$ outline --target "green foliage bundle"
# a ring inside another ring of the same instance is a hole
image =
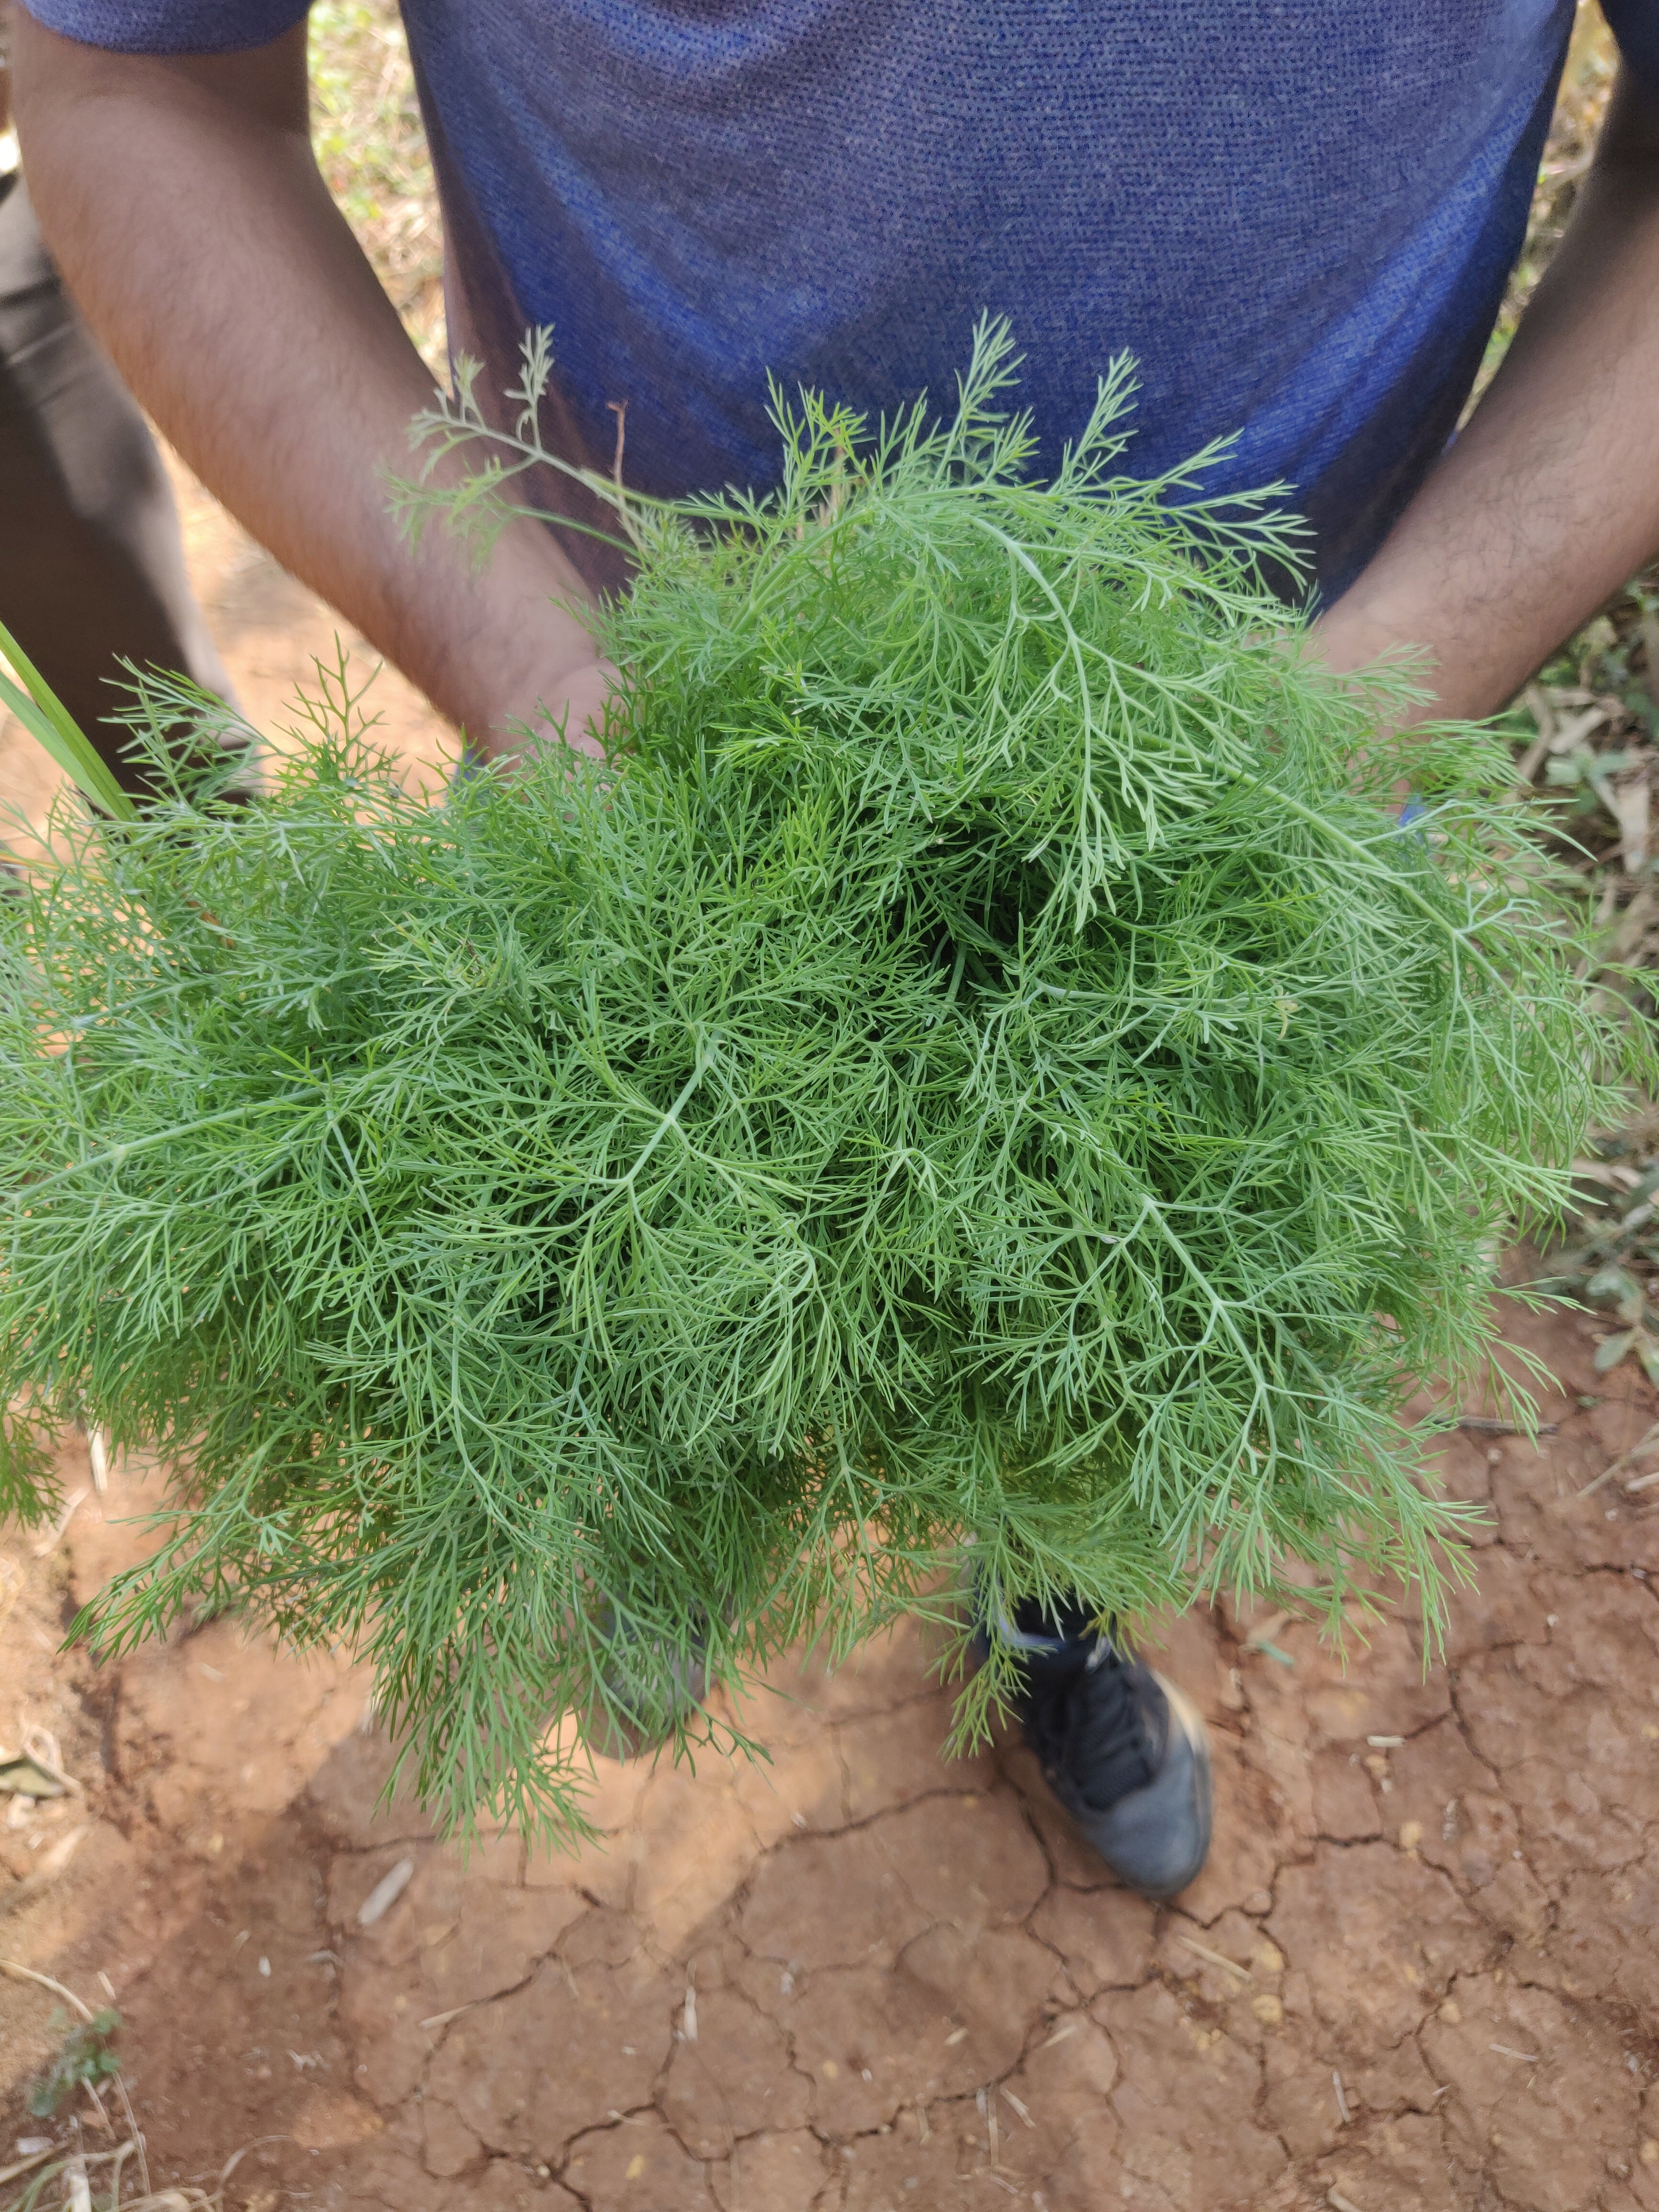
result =
[[[1121,372],[1051,483],[1032,483],[1025,422],[1003,410],[1006,339],[985,332],[946,422],[918,410],[878,432],[811,401],[785,415],[782,489],[671,507],[619,498],[641,573],[605,628],[624,678],[606,768],[552,750],[509,778],[474,773],[432,804],[398,787],[340,679],[262,804],[238,811],[196,785],[131,824],[60,808],[38,890],[4,904],[0,1395],[9,1406],[7,1502],[44,1496],[33,1425],[77,1416],[162,1450],[177,1508],[155,1559],[113,1585],[96,1624],[117,1644],[166,1622],[192,1594],[240,1603],[299,1642],[364,1649],[427,1796],[462,1825],[486,1804],[562,1829],[579,1819],[580,1750],[542,1734],[557,1713],[662,1723],[695,1668],[727,1681],[811,1627],[842,1650],[900,1607],[927,1604],[968,1545],[982,1613],[1069,1588],[1122,1615],[1312,1561],[1333,1603],[1385,1572],[1435,1587],[1452,1509],[1434,1501],[1398,1411],[1415,1377],[1469,1373],[1487,1352],[1492,1256],[1518,1209],[1551,1208],[1613,1059],[1513,807],[1502,750],[1468,728],[1380,737],[1403,687],[1322,678],[1258,574],[1293,544],[1263,499],[1206,503],[1194,467],[1150,484],[1119,474]],[[489,526],[501,477],[534,454],[535,358],[507,463],[450,502]],[[1009,1679],[996,1636],[964,1697],[965,1732]],[[443,443],[479,433],[465,391],[432,424]],[[1427,811],[1402,828],[1391,794],[1409,773]],[[155,685],[140,705],[159,729],[179,710]]]

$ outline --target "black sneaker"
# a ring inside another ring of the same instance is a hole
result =
[[[1212,1832],[1212,1778],[1206,1730],[1198,1711],[1176,1686],[1113,1644],[1076,1607],[1061,1607],[1059,1619],[1043,1619],[1034,1606],[1021,1607],[1002,1635],[1024,1652],[1027,1686],[1019,1708],[1025,1735],[1054,1795],[1114,1874],[1127,1887],[1153,1900],[1172,1898],[1195,1879],[1206,1858]]]
[[[584,1719],[581,1733],[590,1751],[620,1761],[653,1753],[673,1733],[678,1723],[690,1720],[708,1689],[700,1642],[690,1659],[666,1649],[605,1601],[598,1624],[600,1638],[609,1649],[603,1672],[604,1691]]]

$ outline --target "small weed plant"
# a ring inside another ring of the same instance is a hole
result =
[[[85,2023],[71,2026],[66,2015],[58,2014],[53,2024],[68,2029],[60,2053],[46,2073],[30,2087],[27,2102],[30,2114],[39,2118],[54,2118],[66,2101],[84,2084],[94,2089],[120,2072],[119,2062],[111,2045],[121,2025],[119,2014],[111,2008],[100,2008]]]
[[[1623,1042],[1597,1018],[1498,743],[1468,726],[1391,734],[1407,679],[1330,680],[1260,575],[1297,548],[1270,498],[1206,500],[1206,463],[1149,483],[1122,473],[1124,369],[1048,482],[1036,483],[1004,334],[984,331],[947,419],[921,407],[876,428],[813,399],[781,409],[781,488],[667,507],[614,492],[638,581],[602,618],[623,677],[602,765],[551,744],[511,775],[472,773],[431,803],[402,789],[340,675],[261,804],[238,809],[198,781],[133,822],[60,806],[33,895],[0,902],[7,977],[0,1062],[5,1504],[46,1509],[41,1431],[74,1417],[163,1455],[173,1490],[158,1550],[97,1601],[90,1625],[114,1648],[165,1627],[188,1600],[237,1603],[301,1645],[362,1650],[423,1795],[461,1828],[487,1808],[568,1835],[580,1826],[583,1751],[558,1716],[708,1732],[681,1686],[736,1682],[806,1632],[842,1654],[877,1626],[971,1585],[992,1648],[957,1708],[967,1741],[1012,1679],[997,1625],[1018,1600],[1075,1589],[1102,1616],[1280,1585],[1288,1560],[1310,1567],[1330,1615],[1387,1577],[1414,1582],[1433,1613],[1460,1510],[1438,1500],[1401,1407],[1418,1380],[1486,1373],[1494,1257],[1518,1215],[1556,1210],[1586,1123],[1615,1118]],[[520,428],[459,490],[406,495],[487,538],[537,443],[543,347],[528,349]],[[437,448],[487,437],[465,383],[422,426]],[[141,734],[177,717],[177,693],[148,684],[133,716]]]

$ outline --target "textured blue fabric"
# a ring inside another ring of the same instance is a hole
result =
[[[878,411],[928,388],[945,398],[981,309],[1007,315],[1026,354],[1024,391],[1050,458],[1085,416],[1109,355],[1133,352],[1143,382],[1130,466],[1160,470],[1218,434],[1241,434],[1217,489],[1286,478],[1317,528],[1322,582],[1333,592],[1364,562],[1452,430],[1519,244],[1571,14],[1571,0],[405,0],[405,15],[476,328],[493,356],[525,322],[551,323],[569,428],[597,456],[611,452],[613,402],[626,401],[629,479],[653,492],[768,481],[775,446],[765,416],[768,371]],[[29,0],[42,18],[72,34],[119,46],[252,43],[296,15],[290,0]],[[1613,0],[1632,48],[1659,47],[1659,0]]]
[[[81,41],[114,51],[135,53],[216,53],[239,51],[270,42],[307,16],[310,0],[25,0],[29,12],[46,26]]]

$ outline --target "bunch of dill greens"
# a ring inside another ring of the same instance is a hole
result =
[[[1197,464],[1155,483],[1117,474],[1121,371],[1051,483],[1032,483],[1024,422],[1004,411],[1007,339],[983,331],[949,422],[917,410],[878,432],[809,399],[783,425],[781,490],[668,507],[623,498],[640,579],[604,622],[624,679],[605,769],[551,748],[509,778],[476,773],[431,803],[401,788],[340,679],[261,805],[236,808],[198,782],[129,823],[61,805],[33,895],[3,901],[1,1398],[10,1407],[0,1504],[46,1509],[41,1431],[76,1418],[162,1452],[173,1484],[165,1541],[94,1608],[114,1646],[163,1626],[193,1593],[240,1606],[300,1644],[362,1649],[426,1796],[461,1827],[487,1807],[566,1834],[579,1821],[582,1755],[555,1714],[686,1727],[674,1687],[698,1665],[728,1683],[810,1628],[839,1651],[906,1606],[929,1606],[966,1543],[982,1615],[1066,1588],[1122,1616],[1312,1562],[1333,1609],[1380,1574],[1414,1578],[1433,1608],[1456,1510],[1436,1500],[1399,1409],[1416,1378],[1468,1376],[1487,1354],[1493,1255],[1516,1215],[1560,1200],[1565,1164],[1619,1067],[1486,734],[1462,727],[1382,737],[1402,685],[1322,679],[1258,572],[1291,545],[1262,498],[1205,502]],[[537,453],[533,348],[519,440],[451,504],[489,534],[504,479]],[[977,1729],[1011,1663],[994,1632],[991,1664],[964,1691],[958,1734]],[[466,386],[426,423],[442,445],[483,434]],[[150,684],[134,719],[165,730],[178,697]],[[1408,773],[1427,811],[1402,828],[1391,793]]]

